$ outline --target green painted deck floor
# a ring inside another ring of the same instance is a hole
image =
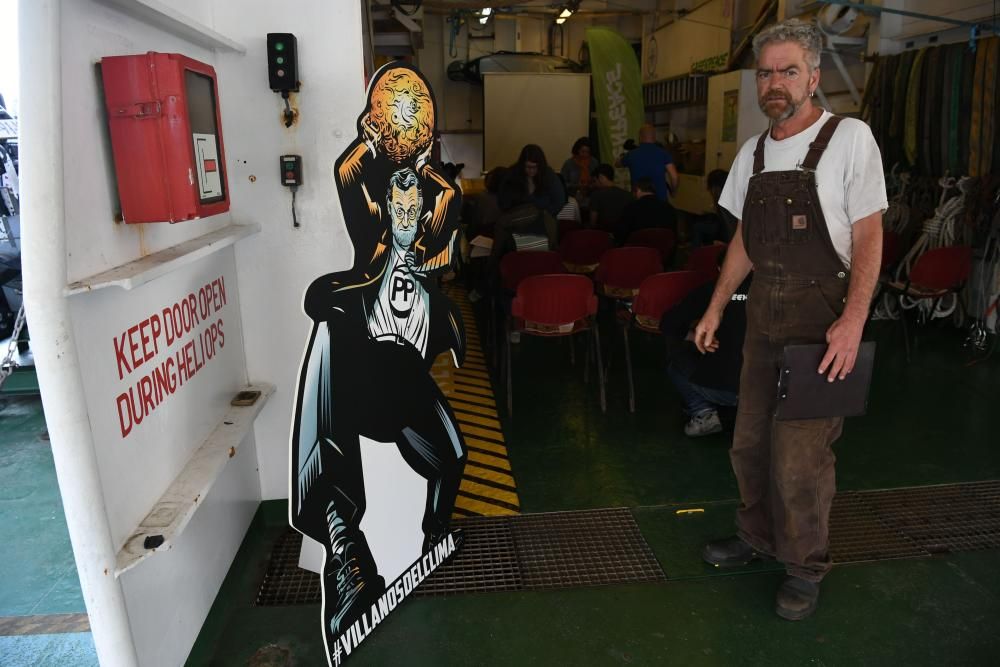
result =
[[[0,397],[0,562],[4,567],[4,576],[0,577],[0,665],[7,667],[36,666],[97,665],[96,653],[86,620],[86,611],[73,557],[39,397]]]
[[[703,565],[697,554],[702,541],[729,533],[737,494],[727,455],[728,434],[693,441],[681,435],[683,417],[664,376],[660,340],[640,337],[632,341],[637,371],[638,412],[628,413],[621,339],[605,340],[611,361],[607,415],[599,411],[595,386],[582,384],[582,354],[571,367],[567,344],[525,338],[515,349],[515,415],[503,424],[523,513],[628,506],[668,577],[666,582],[537,592],[490,593],[410,599],[383,622],[345,665],[516,665],[609,664],[732,665],[995,664],[1000,645],[1000,551],[984,551],[835,567],[824,585],[818,614],[805,622],[789,623],[773,615],[773,596],[782,574],[769,563],[726,575]],[[1000,479],[1000,443],[994,419],[1000,388],[1000,357],[967,367],[961,333],[934,325],[921,332],[921,344],[912,364],[904,362],[897,327],[883,322],[872,329],[880,345],[869,417],[851,420],[837,448],[839,489],[861,490]],[[0,580],[0,665],[96,665],[88,632],[22,635],[3,628],[9,617],[84,613],[37,397],[0,400],[0,559],[7,575]],[[287,527],[284,501],[263,502],[189,658],[190,665],[284,664],[272,656],[290,655],[292,665],[324,665],[318,606],[252,607],[273,542]],[[705,513],[679,520],[677,507],[702,507]]]
[[[582,357],[571,367],[568,346],[557,341],[522,338],[514,358],[514,417],[503,422],[523,513],[628,506],[666,573],[667,582],[537,592],[489,593],[410,599],[383,622],[344,664],[354,665],[668,664],[673,665],[860,665],[893,661],[905,664],[995,664],[1000,645],[1000,551],[984,551],[835,567],[825,582],[817,615],[800,623],[785,622],[773,614],[773,596],[783,574],[770,564],[724,574],[701,563],[697,549],[704,540],[730,533],[737,492],[727,454],[729,434],[694,440],[682,436],[683,416],[664,376],[660,341],[650,337],[633,340],[639,411],[628,413],[621,338],[606,342],[611,360],[607,414],[600,413],[595,386],[582,384]],[[1000,439],[991,419],[1000,390],[1000,357],[967,367],[960,332],[935,326],[925,329],[912,365],[905,362],[896,325],[879,322],[872,332],[880,347],[871,399],[871,416],[850,421],[838,446],[838,487],[843,490],[863,490],[1000,479]],[[290,655],[292,665],[321,665],[324,660],[318,605],[260,608],[250,606],[265,570],[270,546],[285,529],[285,502],[263,502],[189,659],[189,665],[285,664],[265,661],[262,656]],[[674,512],[678,506],[706,508],[705,514],[680,522]]]

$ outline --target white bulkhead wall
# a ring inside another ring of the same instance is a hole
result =
[[[262,497],[287,498],[289,425],[299,363],[310,324],[300,308],[304,289],[316,275],[350,266],[354,258],[332,182],[332,163],[356,133],[356,119],[365,97],[359,3],[298,0],[294,5],[240,0],[164,0],[160,3],[246,46],[246,54],[212,51],[120,9],[107,0],[64,0],[61,4],[63,175],[68,283],[80,280],[232,224],[260,224],[263,232],[131,290],[110,287],[68,298],[105,506],[92,510],[106,514],[114,549],[118,549],[227,410],[231,396],[250,380],[277,384],[277,391],[258,418],[255,434],[247,437],[170,550],[159,552],[120,576],[136,656],[142,665],[180,665],[185,661]],[[212,65],[217,70],[232,211],[208,219],[175,224],[124,225],[115,221],[115,178],[96,63],[104,56],[149,52],[180,53]],[[216,315],[225,318],[225,346],[184,387],[158,404],[155,411],[123,438],[114,400],[150,368],[178,350],[161,348],[147,365],[122,378],[117,369],[113,340],[130,326],[217,279],[224,279],[228,301]],[[264,43],[268,31],[289,31],[298,35],[303,92],[292,98],[301,118],[292,130],[281,125],[282,98],[268,90]],[[278,156],[289,152],[303,155],[305,184],[297,194],[300,229],[292,229],[290,192],[278,182]]]
[[[249,376],[276,384],[275,394],[255,424],[262,499],[288,498],[289,436],[299,367],[311,324],[301,308],[304,291],[316,276],[351,267],[355,257],[342,215],[333,176],[333,163],[357,133],[357,120],[366,98],[362,51],[362,15],[359,1],[298,0],[294,3],[254,2],[251,10],[245,0],[217,0],[212,4],[216,29],[248,47],[246,55],[220,54],[216,60],[226,136],[233,218],[260,222],[263,231],[239,244],[236,251]],[[287,130],[282,123],[283,99],[268,88],[265,42],[267,32],[292,32],[297,38],[301,92],[292,94],[291,104],[300,111],[297,124]],[[303,185],[296,194],[297,217],[302,227],[292,228],[291,192],[280,184],[278,159],[281,154],[301,154],[303,165]]]

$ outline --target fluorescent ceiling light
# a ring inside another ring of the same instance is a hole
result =
[[[480,10],[482,11],[480,12],[483,17],[489,16],[491,14],[492,10],[491,8],[487,7],[484,8]]]
[[[560,25],[564,23],[566,20],[566,18],[560,17],[555,20],[555,23]]]
[[[479,19],[480,24],[485,25],[488,21],[489,17],[492,12],[492,8],[486,7],[480,10],[481,17]]]
[[[572,15],[573,11],[567,8],[565,9],[563,9],[563,10],[559,16],[559,18],[564,19],[568,18]]]

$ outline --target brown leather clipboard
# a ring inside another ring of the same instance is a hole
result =
[[[876,345],[874,342],[861,342],[853,371],[843,380],[828,381],[828,374],[821,375],[817,371],[827,349],[827,344],[799,345],[789,345],[784,347],[778,386],[776,420],[793,420],[858,416],[866,413]]]

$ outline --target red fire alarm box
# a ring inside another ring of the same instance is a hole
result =
[[[102,77],[123,218],[126,223],[176,222],[210,216],[230,209],[216,75],[212,67],[179,54],[149,53],[139,55],[106,57],[101,60]]]

